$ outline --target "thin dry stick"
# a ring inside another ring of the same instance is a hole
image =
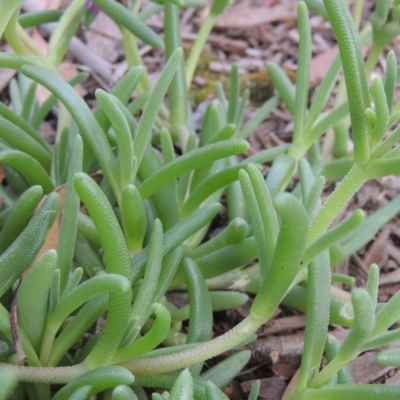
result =
[[[12,300],[11,309],[11,317],[10,319],[12,336],[14,345],[19,359],[23,364],[27,363],[28,359],[23,350],[21,343],[18,329],[17,306],[17,301],[19,289],[21,284],[22,280],[20,280]]]

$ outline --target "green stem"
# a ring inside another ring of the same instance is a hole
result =
[[[331,0],[323,0],[330,18],[332,26],[336,36],[338,44],[343,67],[343,72],[346,84],[352,128],[354,145],[354,153],[355,163],[359,165],[363,165],[367,163],[369,159],[369,141],[365,114],[364,113],[365,109],[370,105],[370,99],[364,61],[362,55],[360,39],[351,16],[344,2]]]
[[[353,164],[353,166],[348,173],[336,188],[323,205],[321,209],[314,219],[312,220],[310,225],[307,243],[310,244],[326,231],[338,214],[364,182],[368,180],[368,177],[363,168]]]
[[[41,367],[35,367],[15,366],[8,364],[0,363],[0,367],[6,366],[7,368],[11,368],[16,374],[18,381],[24,382],[45,383],[63,384],[68,383],[76,379],[86,371],[82,364],[80,364],[70,367],[45,368]]]
[[[381,54],[385,45],[384,43],[382,47],[382,45],[379,40],[374,40],[367,59],[366,64],[366,73],[368,77],[372,72],[378,61],[379,57]]]
[[[176,71],[172,79],[168,89],[168,98],[170,114],[170,123],[173,130],[177,135],[183,147],[185,149],[189,133],[186,126],[188,118],[188,104],[187,91],[185,79],[184,62],[183,56],[177,66]],[[175,50],[183,46],[180,31],[179,8],[174,4],[167,2],[164,7],[165,43],[165,48],[166,58],[169,59],[175,51]]]
[[[43,57],[43,54],[37,46],[35,46],[26,33],[20,26],[18,22],[19,7],[17,7],[11,17],[4,31],[7,42],[16,54],[23,55],[34,55],[38,56]],[[1,11],[4,11],[3,7]]]
[[[124,51],[129,68],[132,68],[136,66],[144,66],[140,81],[137,88],[137,91],[139,95],[143,93],[152,89],[152,85],[151,84],[145,67],[142,59],[140,55],[136,40],[132,34],[125,28],[121,28],[123,43]]]
[[[159,357],[148,359],[144,359],[128,361],[120,364],[131,371],[134,375],[154,375],[160,373],[172,371],[186,367],[198,363],[222,353],[240,344],[257,330],[265,321],[254,318],[250,315],[244,320],[236,326],[224,334],[211,341],[190,349],[181,352]]]
[[[358,31],[360,27],[361,18],[362,16],[362,12],[364,4],[364,0],[356,0],[354,6],[353,13],[353,17],[356,28],[357,28]]]
[[[188,59],[186,65],[186,84],[189,89],[192,82],[193,77],[201,55],[208,37],[216,20],[217,16],[210,13],[205,20],[200,30],[192,48]]]
[[[137,375],[150,375],[177,370],[198,363],[215,356],[240,344],[250,336],[265,322],[250,316],[248,317],[232,329],[224,334],[213,340],[204,344],[181,352],[154,358],[128,361],[120,364],[132,372]],[[87,371],[81,363],[72,367],[59,367],[55,368],[29,367],[12,366],[20,382],[51,383],[58,384],[71,382]],[[0,363],[0,367],[5,364]]]
[[[149,78],[148,74],[141,56],[140,55],[136,40],[134,36],[125,28],[121,28],[123,43],[124,51],[129,68],[132,68],[136,66],[143,66],[143,70],[142,72],[141,79],[136,89],[136,91],[139,95],[149,91],[153,88]],[[160,107],[159,114],[162,118],[168,120],[169,118],[169,111],[163,103]]]
[[[33,54],[42,57],[44,57],[44,55],[40,49],[33,41],[19,24],[17,24],[16,27],[16,32],[19,37],[22,44]]]
[[[299,57],[295,96],[294,124],[293,135],[293,142],[295,146],[299,143],[301,143],[301,139],[304,134],[304,127],[309,89],[309,82],[311,54],[311,31],[307,7],[304,2],[299,2],[297,11],[298,15],[298,26],[300,38],[299,47]]]
[[[317,388],[321,386],[327,381],[343,367],[345,363],[343,363],[340,359],[336,358],[334,358],[330,363],[311,380],[308,385],[309,388]]]
[[[66,50],[67,44],[65,41],[67,35],[72,36],[70,31],[71,25],[75,25],[76,20],[79,15],[82,11],[86,3],[86,0],[74,0],[68,7],[63,14],[63,15],[57,24],[56,28],[51,37],[48,50],[49,58],[53,64],[53,65],[57,65],[61,62]]]
[[[130,8],[132,13],[136,15],[138,14],[141,7],[142,0],[137,0],[133,2]]]

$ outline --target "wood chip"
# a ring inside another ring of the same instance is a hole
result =
[[[193,83],[197,85],[197,86],[204,87],[208,84],[207,83],[206,79],[199,75],[195,75],[193,79]]]
[[[242,58],[237,62],[238,68],[239,66],[239,71],[252,72],[261,71],[265,70],[265,64],[264,60],[260,59],[248,58]]]
[[[277,362],[278,360],[296,356],[300,357],[303,351],[304,333],[298,333],[293,335],[279,336],[270,336],[264,339],[259,339],[249,345],[249,347],[252,352],[253,359],[259,361],[264,361]]]
[[[231,70],[231,66],[226,64],[227,63],[223,63],[216,61],[211,61],[208,67],[210,71],[217,73],[222,73],[229,74]]]
[[[247,28],[278,21],[287,21],[296,20],[296,2],[292,2],[292,4],[287,3],[283,5],[279,4],[266,10],[263,6],[252,6],[251,1],[243,1],[227,10],[219,16],[214,27],[221,29],[234,28]]]
[[[302,315],[295,315],[293,316],[285,317],[272,320],[267,323],[266,327],[263,331],[259,336],[259,338],[274,334],[281,332],[304,328],[306,323],[306,316]]]
[[[227,38],[226,36],[222,35],[211,34],[208,39],[208,42],[214,46],[221,47],[224,51],[238,53],[243,54],[248,47],[248,43],[245,40]]]

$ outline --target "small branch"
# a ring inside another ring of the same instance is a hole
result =
[[[15,348],[19,359],[23,364],[27,363],[28,359],[22,347],[21,343],[18,329],[17,306],[17,302],[19,289],[21,284],[21,279],[14,294],[11,306],[11,317],[10,319],[12,336]]]

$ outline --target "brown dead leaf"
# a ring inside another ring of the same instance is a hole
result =
[[[42,247],[39,251],[31,265],[32,265],[46,252],[53,249],[57,249],[58,245],[60,231],[61,219],[62,212],[65,198],[66,190],[66,185],[64,184],[56,189],[55,192],[57,192],[59,196],[60,204],[58,213],[52,226],[49,231],[47,236],[45,242]],[[36,209],[35,213],[40,209],[44,202],[47,196],[44,196]],[[28,271],[29,267],[24,273],[22,279]]]
[[[278,4],[268,9],[262,6],[251,5],[251,1],[243,1],[227,10],[219,16],[214,27],[221,29],[232,28],[248,28],[261,25],[268,23],[280,21],[291,21],[296,19],[296,2],[291,2],[287,4]]]
[[[65,61],[60,65],[59,69],[62,75],[65,80],[69,80],[76,76],[78,74],[78,70],[75,64],[69,61]],[[87,94],[87,91],[84,89],[82,85],[79,84],[74,86],[75,89],[79,95],[83,97]]]
[[[336,56],[339,48],[335,46],[315,56],[312,60],[310,66],[310,83],[311,87],[315,87],[319,84],[322,79],[326,74],[331,66]],[[365,50],[363,50],[364,57],[366,55]]]
[[[113,63],[120,57],[123,51],[122,40],[122,36],[120,30],[113,20],[104,13],[99,13],[93,23],[91,24],[89,29],[85,31],[85,37],[87,46],[90,51],[107,61]]]
[[[310,66],[310,85],[315,88],[320,82],[324,76],[325,76],[333,62],[336,56],[338,51],[337,46],[334,47],[327,50],[323,53],[319,54],[312,59]]]
[[[64,184],[55,189],[55,192],[58,193],[60,203],[58,213],[52,226],[49,231],[47,236],[45,242],[40,250],[31,264],[24,273],[21,278],[21,280],[25,277],[31,266],[46,252],[50,250],[57,249],[58,245],[60,230],[62,214],[65,199],[66,191],[66,184]],[[96,173],[91,176],[95,181],[99,183],[104,174]],[[38,205],[34,214],[35,215],[42,206],[47,196],[44,196]]]

